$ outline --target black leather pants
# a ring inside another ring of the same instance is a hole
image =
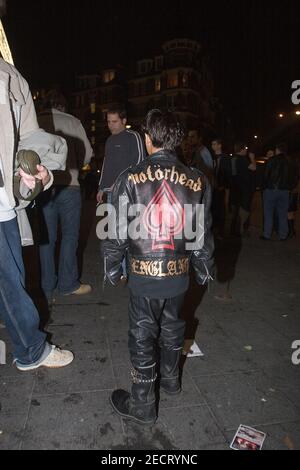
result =
[[[156,353],[158,344],[162,350],[178,352],[183,346],[184,340],[185,322],[179,318],[180,311],[184,300],[185,294],[179,296],[167,299],[153,299],[142,297],[131,296],[129,304],[129,342],[128,342],[131,361],[134,368],[140,372],[150,369],[157,361]]]

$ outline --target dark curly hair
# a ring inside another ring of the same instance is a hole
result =
[[[161,148],[172,151],[176,149],[181,143],[184,137],[184,131],[183,127],[176,117],[175,114],[169,111],[164,111],[157,109],[152,109],[147,114],[143,124],[142,125],[142,131],[149,136],[154,147]]]

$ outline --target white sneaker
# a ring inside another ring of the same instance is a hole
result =
[[[88,294],[92,291],[92,287],[90,285],[86,284],[81,284],[79,288],[78,289],[74,291],[69,294],[64,294],[67,295],[84,295]]]
[[[52,344],[52,349],[49,355],[40,363],[36,365],[23,365],[16,362],[16,366],[18,370],[25,371],[36,369],[43,366],[43,367],[54,368],[59,368],[64,367],[68,365],[73,361],[74,357],[73,352],[66,350],[62,350],[56,346]]]

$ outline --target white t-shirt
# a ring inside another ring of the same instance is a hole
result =
[[[13,219],[16,215],[15,210],[11,207],[5,187],[0,187],[0,222],[5,222]],[[4,177],[2,169],[2,165],[1,156],[0,157],[0,171],[1,169],[3,179],[5,178]]]

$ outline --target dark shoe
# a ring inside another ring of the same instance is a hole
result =
[[[143,402],[134,402],[129,392],[121,389],[116,389],[112,394],[110,398],[110,402],[113,408],[116,413],[124,418],[135,421],[140,424],[149,425],[153,425],[157,419],[156,410],[155,400],[151,402],[141,403]]]

